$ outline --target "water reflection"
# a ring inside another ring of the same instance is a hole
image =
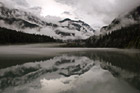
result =
[[[136,67],[139,66],[139,62],[138,64],[139,58],[135,57],[140,55],[139,54],[133,55],[120,54],[120,52],[104,52],[96,51],[92,52],[86,51],[88,52],[83,52],[71,54],[66,54],[59,56],[57,56],[49,60],[36,62],[26,63],[22,65],[18,65],[6,68],[0,69],[0,92],[5,93],[139,93],[140,76],[139,69]],[[135,68],[130,67],[135,65]]]

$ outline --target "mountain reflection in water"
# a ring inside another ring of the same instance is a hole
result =
[[[0,92],[3,93],[140,93],[140,88],[137,86],[140,86],[140,53],[132,53],[113,51],[84,51],[86,52],[73,53],[69,53],[54,57],[54,58],[44,61],[32,62],[18,65],[0,69]]]

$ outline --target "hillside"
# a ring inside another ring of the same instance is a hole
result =
[[[93,35],[94,35],[95,31],[95,30],[91,28],[91,26],[84,22],[80,20],[72,20],[67,18],[65,19],[58,18],[52,17],[51,16],[47,18],[48,17],[43,17],[39,15],[36,15],[29,11],[23,9],[11,8],[7,7],[6,4],[5,4],[0,1],[1,6],[0,7],[0,27],[2,27],[13,30],[20,31],[27,33],[43,35],[50,36],[56,39],[67,40],[88,39],[86,38],[88,38]]]
[[[109,33],[105,35],[97,37],[94,36],[88,39],[86,43],[87,46],[90,47],[107,47],[122,48],[140,48],[140,24],[134,24],[136,25],[132,25],[128,27],[124,27],[119,30],[116,30],[111,33]]]
[[[134,24],[139,24],[140,22],[140,6],[137,7],[133,9],[129,12],[125,14],[123,14],[114,19],[111,23],[107,26],[102,27],[100,31],[101,31],[102,35],[103,34],[109,33],[113,31],[120,30],[121,28],[128,27]]]
[[[93,36],[88,39],[87,38],[86,45],[86,46],[91,47],[105,47],[109,48],[107,47],[120,48],[140,48],[140,6],[138,7],[137,7],[131,11],[124,15],[121,15],[113,20],[108,26],[105,26],[101,28],[101,32],[100,36]]]
[[[47,36],[41,35],[29,34],[21,32],[17,32],[17,31],[4,28],[0,28],[0,44],[16,44],[20,43],[18,44],[25,43],[44,43],[51,42],[55,42],[57,41],[52,38]]]

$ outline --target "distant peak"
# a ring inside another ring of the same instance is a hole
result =
[[[58,22],[62,23],[66,21],[71,21],[71,19],[67,18],[66,17],[65,19]]]

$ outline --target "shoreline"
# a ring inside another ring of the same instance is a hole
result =
[[[117,52],[122,53],[127,55],[129,53],[131,54],[136,53],[140,53],[140,50],[136,49],[126,49],[110,48],[77,48],[77,47],[75,48],[55,46],[54,45],[60,45],[60,44],[56,43],[58,44],[54,44],[52,45],[50,44],[36,44],[20,45],[14,45],[4,46],[0,46],[0,59],[1,65],[0,63],[0,68],[9,66],[10,65],[18,65],[29,62],[34,62],[42,60],[47,60],[52,58],[56,56],[59,56],[63,54],[72,53],[78,53],[86,51],[86,52],[90,51],[88,52],[97,52],[101,53],[108,52]]]

